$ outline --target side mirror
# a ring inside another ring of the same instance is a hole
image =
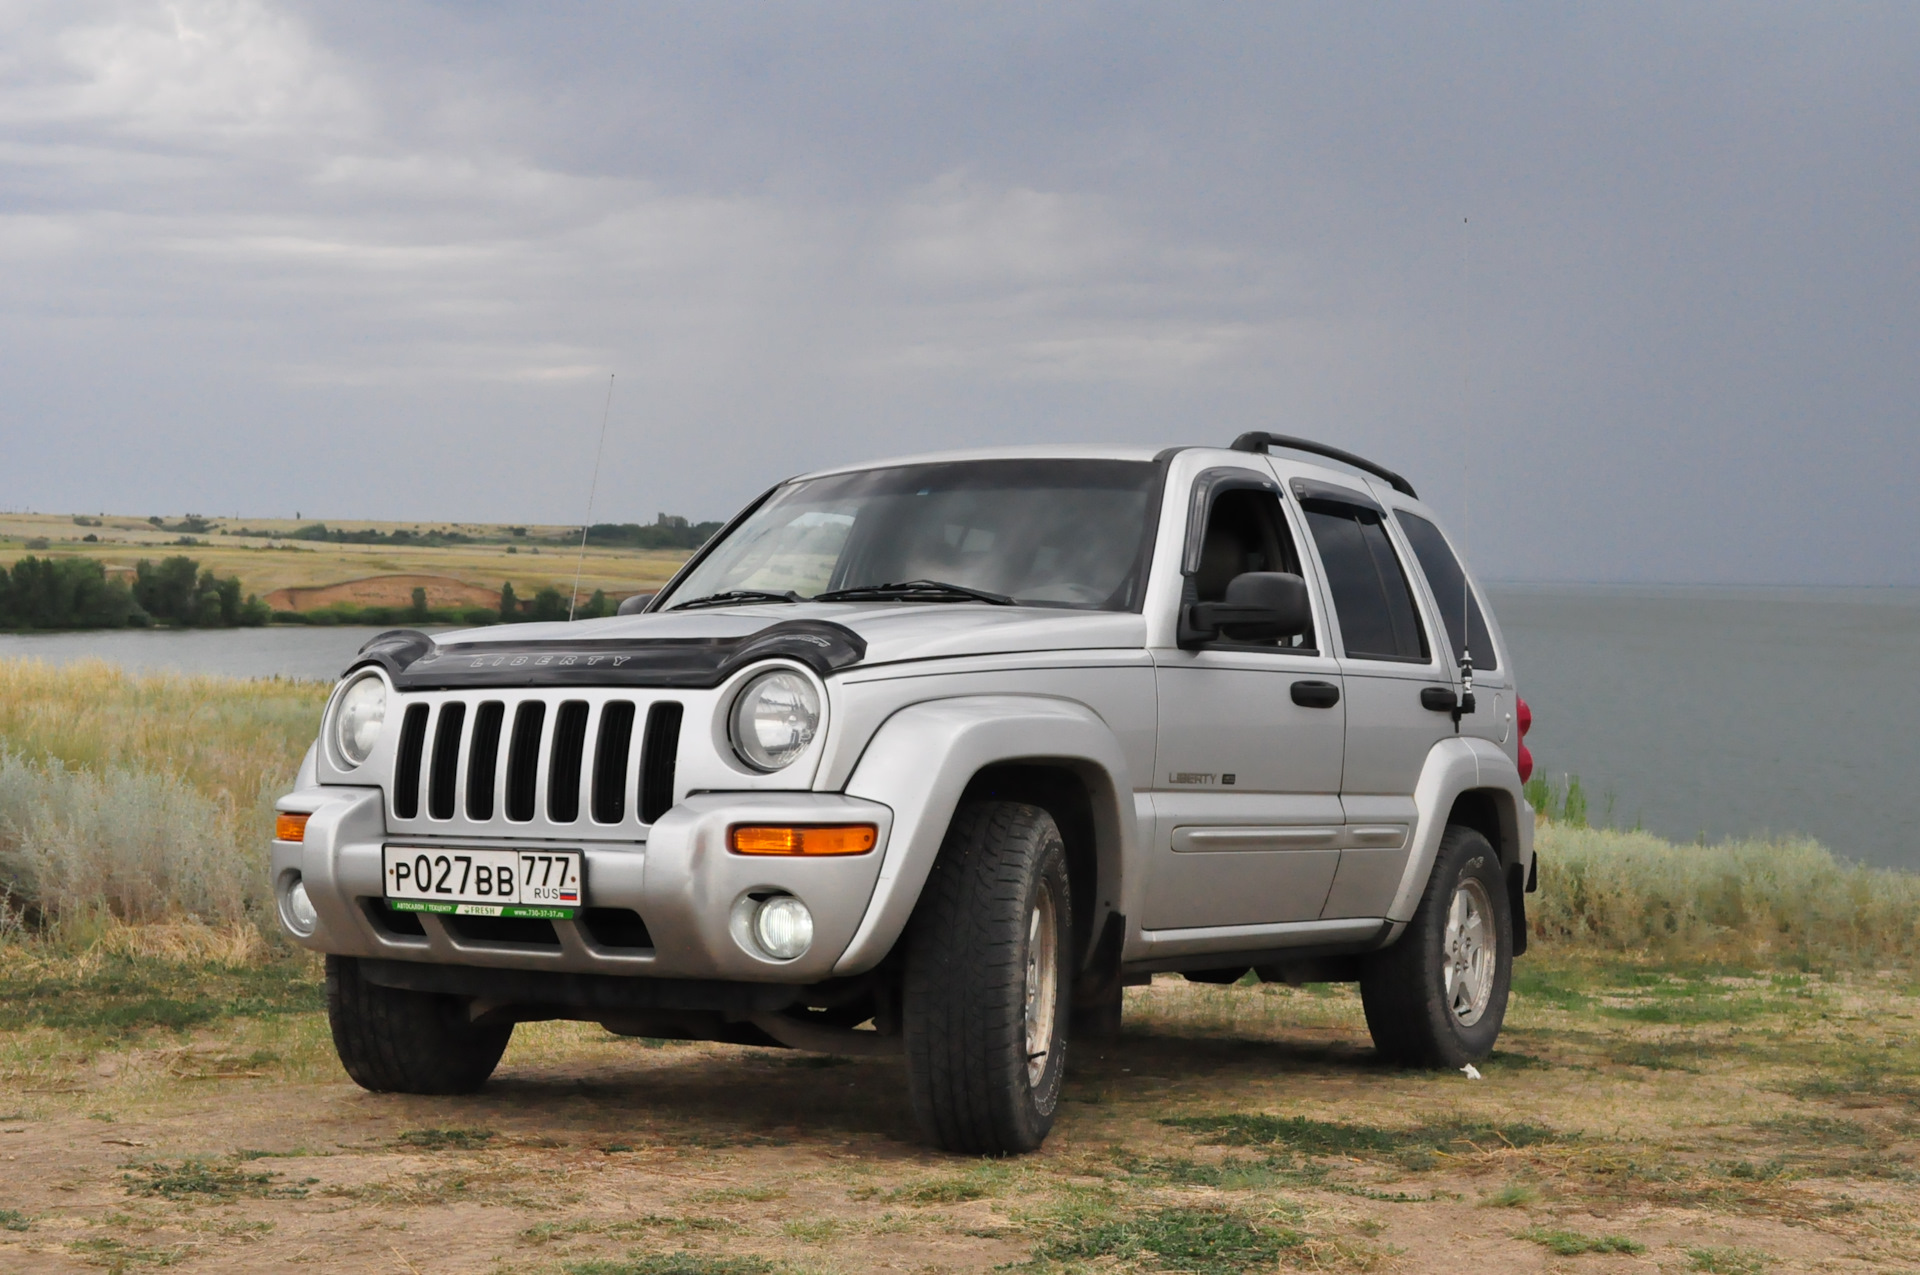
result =
[[[652,593],[638,593],[621,600],[616,609],[616,615],[630,615],[639,613],[652,601],[656,594]]]
[[[1300,576],[1289,573],[1269,572],[1248,572],[1230,579],[1222,602],[1192,603],[1184,607],[1180,636],[1182,645],[1197,645],[1221,636],[1238,641],[1268,641],[1294,636],[1311,630],[1311,611],[1306,584]]]

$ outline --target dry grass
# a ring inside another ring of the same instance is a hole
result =
[[[100,661],[55,667],[38,661],[0,660],[0,875],[15,919],[23,910],[64,925],[195,920],[216,927],[231,927],[259,914],[274,800],[287,786],[315,731],[328,689],[325,685],[175,676],[136,676]]]
[[[1920,874],[1850,864],[1809,840],[1736,840],[1713,845],[1679,845],[1648,834],[1542,823],[1536,838],[1541,860],[1540,891],[1529,902],[1530,921],[1541,944],[1548,949],[1646,953],[1697,960],[1717,959],[1799,967],[1911,968],[1920,962]]]

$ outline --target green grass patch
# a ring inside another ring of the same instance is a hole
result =
[[[417,1150],[433,1151],[448,1150],[473,1150],[485,1148],[497,1135],[495,1131],[478,1128],[451,1127],[447,1128],[429,1128],[402,1132],[394,1140],[394,1145]]]
[[[110,1237],[97,1237],[75,1241],[67,1245],[68,1251],[96,1265],[103,1266],[116,1275],[134,1266],[172,1266],[186,1259],[192,1252],[191,1246],[149,1246],[135,1245]]]
[[[1282,1146],[1307,1155],[1388,1158],[1413,1171],[1434,1168],[1440,1155],[1504,1147],[1517,1148],[1566,1140],[1552,1130],[1526,1122],[1500,1123],[1463,1119],[1432,1122],[1404,1129],[1270,1115],[1229,1114],[1165,1118],[1161,1123],[1190,1131],[1212,1144],[1240,1146]]]
[[[28,1230],[31,1226],[31,1219],[26,1215],[16,1210],[10,1209],[0,1209],[0,1229],[19,1232]]]
[[[1519,1233],[1516,1237],[1538,1244],[1558,1256],[1577,1256],[1590,1253],[1607,1254],[1639,1255],[1646,1252],[1646,1245],[1630,1238],[1618,1235],[1592,1236],[1570,1230],[1541,1227],[1533,1227]]]
[[[284,1175],[274,1172],[248,1172],[237,1165],[202,1159],[190,1158],[177,1162],[158,1161],[129,1165],[122,1176],[128,1194],[162,1198],[173,1201],[206,1200],[216,1201],[240,1198],[264,1198],[277,1199],[304,1198],[313,1179],[298,1184],[279,1182]]]
[[[1230,1190],[1261,1189],[1276,1186],[1324,1186],[1325,1171],[1317,1166],[1299,1167],[1290,1160],[1271,1156],[1258,1160],[1229,1156],[1217,1162],[1198,1161],[1191,1158],[1163,1158],[1141,1157],[1116,1148],[1112,1157],[1130,1185],[1151,1186],[1186,1186]]]
[[[1000,1164],[982,1164],[962,1174],[925,1180],[900,1187],[886,1193],[885,1200],[913,1205],[951,1204],[986,1198],[998,1194],[1007,1180],[1008,1170]]]
[[[1695,1247],[1685,1250],[1690,1262],[1688,1269],[1713,1275],[1761,1275],[1771,1261],[1770,1256],[1756,1250],[1722,1247]]]
[[[180,962],[110,954],[83,970],[57,974],[46,969],[0,970],[0,1032],[41,1026],[106,1038],[126,1038],[150,1029],[186,1030],[230,1018],[317,1012],[324,1008],[324,987],[302,962],[289,959],[254,965]]]
[[[1236,1275],[1247,1270],[1271,1268],[1286,1250],[1304,1245],[1306,1237],[1294,1229],[1254,1221],[1223,1208],[1171,1207],[1148,1212],[1108,1219],[1036,1247],[1035,1258],[1058,1261],[1085,1260],[1109,1257],[1125,1261],[1153,1260],[1161,1269],[1205,1275]]]
[[[762,1258],[749,1256],[730,1257],[712,1256],[687,1252],[668,1254],[633,1255],[623,1260],[598,1260],[564,1265],[563,1270],[570,1275],[766,1275],[784,1268]]]

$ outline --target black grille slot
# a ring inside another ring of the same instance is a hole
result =
[[[383,899],[363,898],[361,902],[374,926],[386,934],[410,937],[424,937],[424,928],[417,914],[395,910]]]
[[[603,947],[616,948],[651,949],[653,944],[649,933],[640,915],[631,909],[617,908],[586,908],[579,915],[580,922],[593,942]]]
[[[559,706],[553,734],[548,783],[548,812],[550,820],[557,823],[569,823],[578,819],[584,746],[589,708],[584,701],[566,701]]]
[[[460,746],[466,713],[466,704],[457,701],[443,704],[437,722],[428,788],[428,808],[431,818],[444,820],[452,818],[456,804],[456,783]]]
[[[532,820],[536,808],[535,794],[539,751],[546,710],[545,702],[531,700],[521,703],[516,712],[507,770],[506,816],[510,821],[525,822]]]
[[[545,919],[446,915],[439,918],[443,924],[459,938],[475,942],[532,945],[558,948],[559,940],[552,924]]]
[[[679,702],[663,701],[653,704],[647,717],[641,764],[639,811],[641,821],[650,825],[668,811],[673,805],[678,743],[684,708]]]
[[[398,746],[398,754],[394,779],[393,803],[396,817],[400,819],[412,819],[418,816],[421,781],[421,771],[428,712],[427,704],[410,705],[404,716]]]
[[[612,701],[603,706],[595,752],[592,798],[592,818],[599,823],[619,823],[624,817],[626,798],[625,783],[635,712],[632,702]]]
[[[469,759],[467,814],[469,819],[478,822],[490,821],[494,813],[496,769],[499,742],[504,715],[504,705],[497,700],[480,704],[476,712]]]

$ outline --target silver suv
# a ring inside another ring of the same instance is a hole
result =
[[[331,1029],[347,1073],[369,1090],[456,1094],[484,1084],[519,1021],[575,1018],[625,1034],[904,1057],[913,1108],[929,1139],[959,1153],[1017,1153],[1040,1145],[1057,1109],[1070,1036],[1117,1032],[1122,988],[1168,970],[1202,982],[1358,980],[1375,1045],[1404,1065],[1458,1067],[1488,1055],[1499,1032],[1533,878],[1532,815],[1522,793],[1524,715],[1498,629],[1432,514],[1391,470],[1308,440],[1252,433],[1230,447],[997,449],[850,466],[783,481],[742,512],[658,593],[606,620],[374,638],[343,676],[281,814],[272,860],[280,917],[295,941],[325,954]]]

